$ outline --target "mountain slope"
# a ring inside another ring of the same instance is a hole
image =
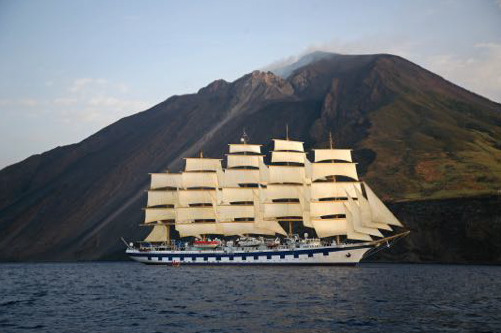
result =
[[[365,178],[389,199],[405,199],[438,198],[484,193],[494,193],[501,188],[501,130],[500,105],[460,88],[425,70],[399,57],[383,55],[371,56],[354,56],[348,59],[339,56],[319,61],[294,73],[289,79],[299,95],[323,99],[322,112],[312,131],[312,137],[318,141],[325,140],[328,131],[332,131],[338,145],[357,148],[372,162]]]
[[[147,111],[122,119],[75,145],[57,148],[41,155],[36,155],[0,171],[0,260],[51,260],[96,259],[110,256],[121,249],[119,237],[135,238],[148,231],[137,226],[141,221],[149,173],[166,169],[179,170],[182,166],[182,157],[195,156],[202,148],[206,156],[223,158],[228,143],[237,141],[244,127],[253,142],[264,143],[263,151],[268,151],[271,137],[283,137],[285,124],[289,124],[291,137],[304,140],[306,148],[325,146],[329,130],[333,133],[337,147],[354,147],[361,174],[383,198],[393,200],[426,199],[495,193],[501,186],[501,106],[461,88],[399,57],[389,55],[337,56],[323,57],[304,66],[298,66],[285,80],[271,73],[253,72],[231,83],[219,80],[202,89],[196,94],[172,97]]]

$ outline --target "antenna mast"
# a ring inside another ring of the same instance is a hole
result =
[[[249,140],[249,138],[245,130],[245,127],[243,130],[242,138],[241,136],[241,141],[243,144],[247,144],[247,143]]]

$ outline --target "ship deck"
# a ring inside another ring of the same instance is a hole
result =
[[[245,249],[238,251],[234,249],[206,250],[174,250],[152,251],[140,251],[136,249],[128,249],[126,252],[131,258],[137,261],[149,264],[171,264],[175,263],[184,264],[355,264],[359,262],[367,251],[375,246],[369,242],[360,244],[350,244],[335,246],[327,246],[295,248],[285,247],[270,249]]]

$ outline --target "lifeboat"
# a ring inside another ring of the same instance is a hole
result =
[[[193,242],[193,246],[200,249],[213,249],[218,247],[222,243],[218,240],[198,240]]]

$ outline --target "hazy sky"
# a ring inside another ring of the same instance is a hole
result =
[[[501,103],[501,0],[359,1],[181,1],[80,1],[76,0],[28,1],[0,0],[0,168],[55,147],[80,141],[105,126],[123,117],[146,109],[174,94],[191,93],[220,77],[230,82],[249,72],[291,60],[310,51],[323,50],[349,54],[364,53],[391,53],[400,55],[464,87]]]

